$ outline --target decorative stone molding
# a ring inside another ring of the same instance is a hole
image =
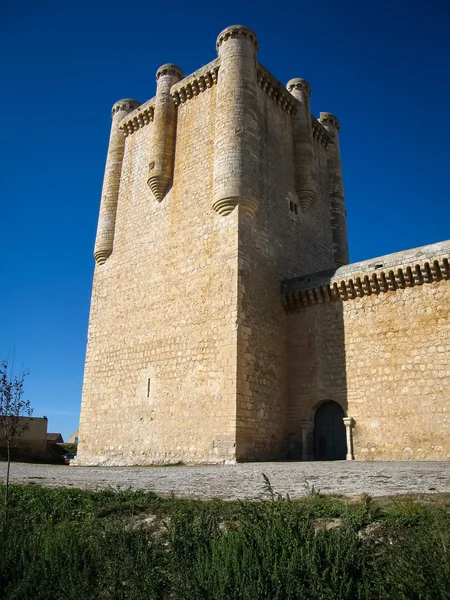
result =
[[[325,271],[283,282],[282,287],[282,299],[287,311],[301,309],[313,305],[337,301],[347,301],[357,298],[391,292],[409,287],[414,287],[444,280],[450,280],[450,242],[443,242],[404,253],[398,253],[377,259],[346,266],[336,270]],[[420,260],[413,260],[408,264],[408,255]],[[439,250],[447,250],[440,255]]]
[[[291,94],[286,90],[282,84],[278,81],[258,62],[257,69],[257,83],[261,90],[265,92],[270,97],[288,114],[293,118],[297,111],[297,106],[295,101]]]
[[[258,41],[256,36],[254,32],[250,29],[242,25],[234,25],[228,27],[222,31],[219,35],[217,39],[216,46],[216,50],[218,51],[223,42],[231,38],[246,39],[250,40],[254,46],[256,54],[258,51]]]
[[[232,197],[221,199],[215,202],[213,206],[214,210],[221,216],[227,216],[239,205],[249,216],[253,218],[258,214],[259,210],[259,206],[256,201],[245,197]]]
[[[125,137],[132,134],[139,129],[147,125],[154,120],[154,103],[147,102],[132,113],[126,118],[121,122],[120,128],[123,132]]]
[[[200,93],[210,88],[217,83],[219,66],[219,60],[217,59],[191,75],[178,84],[173,85],[170,91],[175,107],[196,96]],[[155,98],[153,98],[128,115],[128,117],[121,122],[120,128],[124,133],[125,137],[132,134],[139,129],[147,125],[154,120]],[[164,65],[157,71],[157,79],[164,74],[169,74],[169,67],[173,67],[173,65]],[[171,73],[179,73],[181,70],[170,68]]]
[[[217,84],[219,67],[219,60],[217,59],[204,67],[183,80],[178,84],[174,85],[171,89],[171,93],[175,106],[182,104],[208,89]]]

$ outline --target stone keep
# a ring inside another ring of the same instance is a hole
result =
[[[126,98],[114,105],[94,255],[96,261],[89,326],[77,465],[120,465],[187,462],[208,463],[276,459],[346,458],[370,459],[450,458],[450,390],[449,241],[349,266],[338,118],[323,112],[318,120],[310,114],[310,87],[304,79],[292,78],[284,88],[257,60],[258,43],[254,32],[243,26],[231,26],[218,35],[216,59],[186,78],[175,64],[163,65],[156,74],[156,96],[143,104]]]

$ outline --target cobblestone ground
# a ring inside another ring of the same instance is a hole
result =
[[[288,494],[292,499],[308,495],[314,486],[315,491],[355,496],[365,493],[375,496],[414,493],[450,493],[450,462],[343,462],[250,463],[222,466],[127,467],[76,467],[14,463],[11,467],[11,483],[33,483],[49,486],[62,486],[87,489],[108,488],[152,491],[161,495],[175,494],[176,496],[202,499],[213,498],[232,499],[256,498],[264,492],[263,473],[267,475],[275,491],[283,495]],[[0,463],[0,481],[4,481],[6,474],[6,463]]]

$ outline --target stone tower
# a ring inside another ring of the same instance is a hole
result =
[[[340,404],[349,428],[353,424],[347,391],[351,375],[345,365],[344,335],[336,334],[344,317],[342,307],[349,294],[336,292],[332,278],[348,261],[346,218],[338,137],[340,124],[334,115],[322,112],[318,121],[310,112],[310,86],[304,79],[294,78],[284,87],[257,61],[258,41],[253,31],[240,25],[226,28],[217,39],[218,58],[187,77],[173,64],[163,65],[156,73],[156,96],[142,104],[128,98],[114,104],[95,249],[95,265],[85,370],[77,465],[223,462],[310,457],[314,455],[314,411],[327,399]],[[364,446],[364,411],[359,409],[360,437],[354,432],[355,453]],[[322,320],[330,334],[317,346]],[[318,380],[323,365],[333,366]],[[345,270],[345,286],[351,273]]]
[[[286,316],[280,297],[280,280],[343,264],[348,258],[336,118],[326,112],[323,123],[310,115],[308,82],[293,78],[285,89],[257,60],[258,42],[255,33],[241,25],[226,28],[217,39],[218,58],[186,78],[176,65],[163,65],[156,74],[156,96],[143,104],[128,99],[115,103],[94,255],[96,260],[89,330],[80,431],[79,464],[139,464],[180,461],[215,462],[282,457],[285,453],[286,355],[284,340]]]

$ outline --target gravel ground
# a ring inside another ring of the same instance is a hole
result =
[[[415,493],[450,493],[450,462],[343,462],[332,462],[250,463],[220,466],[125,467],[77,467],[13,463],[11,467],[11,483],[33,483],[48,486],[62,486],[87,489],[108,488],[152,491],[161,495],[174,494],[179,497],[206,499],[211,498],[232,499],[256,498],[264,492],[263,473],[267,475],[275,491],[283,495],[288,494],[292,499],[308,495],[314,486],[315,491],[355,496],[365,493],[375,496]],[[0,481],[4,481],[6,474],[6,464],[2,462],[0,466]]]

